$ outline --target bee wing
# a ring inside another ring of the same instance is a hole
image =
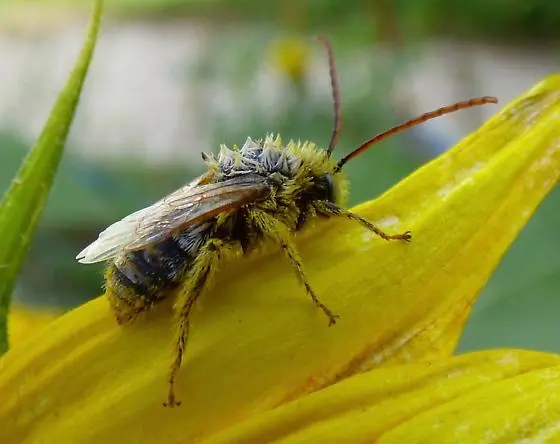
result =
[[[231,211],[246,205],[266,198],[270,193],[270,187],[263,177],[253,174],[247,174],[221,182],[199,185],[203,181],[199,178],[148,207],[135,212],[116,222],[100,233],[97,239],[76,256],[80,263],[93,263],[108,260],[125,251],[137,250],[165,239],[175,231],[209,219],[223,212]]]

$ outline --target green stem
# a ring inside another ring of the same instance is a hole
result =
[[[95,47],[103,10],[103,0],[95,0],[94,6],[85,41],[64,88],[59,95],[40,136],[24,160],[15,178],[4,196],[0,205],[0,233],[2,233],[2,245],[0,245],[0,355],[8,350],[7,322],[13,288],[28,250],[44,207],[63,152],[66,139],[69,132]]]

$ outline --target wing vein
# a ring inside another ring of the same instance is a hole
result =
[[[178,231],[187,229],[191,226],[208,220],[224,212],[231,212],[245,205],[253,204],[267,198],[271,190],[264,177],[254,174],[244,174],[221,182],[205,183],[203,175],[192,182],[163,198],[152,205],[131,214],[110,226],[100,233],[97,239],[76,256],[80,263],[91,263],[109,260],[120,254],[140,249],[161,241]]]

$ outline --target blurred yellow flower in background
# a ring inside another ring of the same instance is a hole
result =
[[[16,346],[0,359],[0,443],[46,442],[69,443],[196,442],[258,443],[267,442],[389,442],[393,443],[475,442],[559,442],[560,434],[560,357],[551,353],[494,349],[452,357],[472,305],[504,253],[560,176],[560,75],[550,77],[511,104],[449,151],[418,170],[377,199],[358,206],[353,210],[390,231],[411,230],[414,236],[412,244],[385,243],[357,225],[343,220],[321,220],[296,238],[310,280],[323,301],[341,316],[336,326],[328,328],[321,313],[308,302],[280,252],[266,252],[227,263],[193,315],[193,327],[185,363],[178,377],[177,392],[184,405],[175,409],[162,408],[174,329],[170,305],[162,306],[132,325],[117,326],[105,298],[97,299],[54,320],[46,329]],[[296,62],[289,71],[299,76]]]
[[[296,85],[301,85],[309,68],[311,56],[311,49],[309,43],[300,38],[294,37],[285,37],[272,42],[268,52],[272,66],[274,67]]]

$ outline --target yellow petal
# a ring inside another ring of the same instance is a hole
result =
[[[17,346],[27,340],[35,333],[42,329],[61,314],[59,310],[32,308],[19,306],[15,306],[10,309],[10,313],[8,319],[8,331],[10,342],[13,346]]]
[[[536,439],[528,442],[560,442],[560,355],[514,350],[496,350],[472,353],[431,363],[399,365],[372,370],[349,378],[332,386],[258,415],[205,441],[206,444],[263,443],[281,442],[285,444],[328,443],[424,443],[502,443],[521,442],[525,439]]]
[[[256,255],[225,263],[213,289],[204,295],[192,320],[193,326],[185,363],[178,379],[178,395],[184,404],[178,409],[163,409],[167,372],[172,356],[172,318],[169,306],[162,306],[135,324],[118,328],[104,299],[98,299],[54,321],[35,343],[13,348],[0,361],[0,425],[0,442],[106,442],[178,442],[209,436],[233,424],[374,365],[442,357],[452,353],[473,301],[503,254],[536,207],[559,178],[560,144],[560,75],[544,81],[442,157],[428,164],[377,200],[359,206],[356,211],[392,232],[413,230],[413,243],[386,243],[346,220],[325,220],[298,236],[298,243],[311,283],[324,302],[341,317],[336,326],[328,328],[323,314],[308,300],[282,254]]]

